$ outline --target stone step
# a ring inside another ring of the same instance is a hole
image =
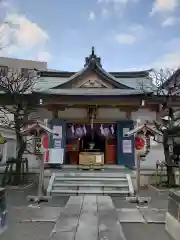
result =
[[[52,195],[53,195],[70,194],[68,195],[74,194],[79,195],[83,194],[82,195],[86,194],[91,195],[97,195],[95,194],[100,195],[124,195],[128,196],[129,192],[128,190],[110,190],[94,189],[82,189],[78,190],[70,189],[54,189],[51,191]]]
[[[64,183],[64,182],[62,183],[55,183],[53,184],[53,188],[62,187],[66,187],[66,186],[70,187],[70,186],[74,187],[78,186],[76,187],[105,187],[120,188],[125,188],[127,187],[128,189],[128,181],[127,183],[121,182],[123,183],[100,183],[96,182],[92,183],[91,181],[91,183],[85,182],[70,182]]]
[[[99,177],[114,178],[125,178],[125,174],[124,173],[120,173],[114,172],[116,173],[99,172],[91,172],[87,171],[89,172],[75,172],[65,173],[67,172],[56,173],[56,177]]]
[[[127,182],[127,178],[126,177],[122,178],[116,178],[100,177],[57,177],[56,175],[55,182],[60,181],[64,181],[62,182],[67,181],[99,181],[101,182],[106,181],[110,182],[109,181],[113,182],[111,181],[118,182],[116,181],[121,182]]]

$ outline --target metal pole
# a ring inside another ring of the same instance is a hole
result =
[[[41,156],[40,161],[40,169],[39,180],[38,193],[38,197],[39,199],[44,196],[44,160],[45,152],[44,155]]]
[[[140,191],[140,155],[138,154],[136,154],[136,195],[137,199],[139,199]]]

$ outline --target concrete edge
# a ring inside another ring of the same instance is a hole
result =
[[[130,174],[126,174],[126,176],[128,183],[130,196],[134,196],[134,192],[135,193],[132,181],[131,176]]]
[[[49,181],[49,183],[47,189],[47,196],[50,196],[51,194],[52,188],[56,175],[55,173],[52,173],[51,177]]]
[[[154,190],[160,193],[164,193],[169,192],[170,189],[166,189],[162,190],[164,189],[159,189],[154,186],[151,184],[148,186],[150,187]]]
[[[171,214],[167,212],[166,215],[165,225],[165,229],[168,233],[168,234],[174,238],[174,240],[179,240],[180,232],[180,222],[177,221]]]
[[[7,190],[22,191],[26,190],[36,185],[36,184],[35,180],[34,182],[32,182],[24,186],[6,186],[5,189]]]

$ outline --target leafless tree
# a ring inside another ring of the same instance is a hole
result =
[[[0,110],[4,117],[2,121],[2,124],[7,126],[15,131],[17,144],[16,167],[16,183],[18,184],[21,168],[21,163],[24,152],[26,148],[26,142],[24,138],[21,134],[22,128],[28,124],[28,119],[29,115],[32,111],[35,106],[35,100],[32,96],[32,90],[36,81],[37,77],[37,71],[33,71],[29,72],[25,75],[21,72],[15,71],[9,69],[8,72],[0,71],[0,87],[1,95],[0,106]]]
[[[159,71],[153,70],[151,70],[150,75],[150,80],[153,80],[148,88],[148,91],[153,93],[152,98],[158,96],[161,100],[159,106],[159,112],[161,119],[159,122],[155,121],[154,122],[155,127],[160,131],[163,133],[163,139],[162,144],[163,144],[165,160],[167,167],[167,171],[168,183],[171,186],[175,185],[175,179],[174,172],[172,167],[168,167],[173,165],[173,160],[170,154],[170,147],[169,142],[170,132],[173,132],[173,129],[177,127],[177,122],[180,118],[180,116],[178,117],[177,118],[176,110],[173,106],[172,104],[172,100],[176,93],[178,88],[179,88],[178,83],[178,75],[180,75],[179,70],[173,71],[175,70],[167,69],[160,69]],[[145,83],[141,83],[141,84],[140,88],[146,92],[147,92],[147,86],[145,86]],[[180,124],[179,127],[179,132],[180,130]],[[176,131],[174,132],[177,132],[177,128]]]

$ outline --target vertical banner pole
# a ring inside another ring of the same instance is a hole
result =
[[[135,155],[136,159],[136,195],[138,199],[140,195],[140,155],[136,153],[136,157]]]
[[[134,203],[140,204],[149,203],[149,201],[152,199],[149,197],[140,197],[140,169],[141,159],[140,155],[141,156],[140,152],[137,151],[135,146],[135,151],[136,167],[136,195],[133,197],[127,197],[126,199],[131,202]],[[137,120],[137,126],[135,127],[138,127],[139,120],[138,122]]]
[[[40,159],[40,170],[39,179],[38,194],[38,198],[41,199],[41,198],[44,194],[44,159],[46,155],[45,152],[46,154],[46,150],[42,155]]]

